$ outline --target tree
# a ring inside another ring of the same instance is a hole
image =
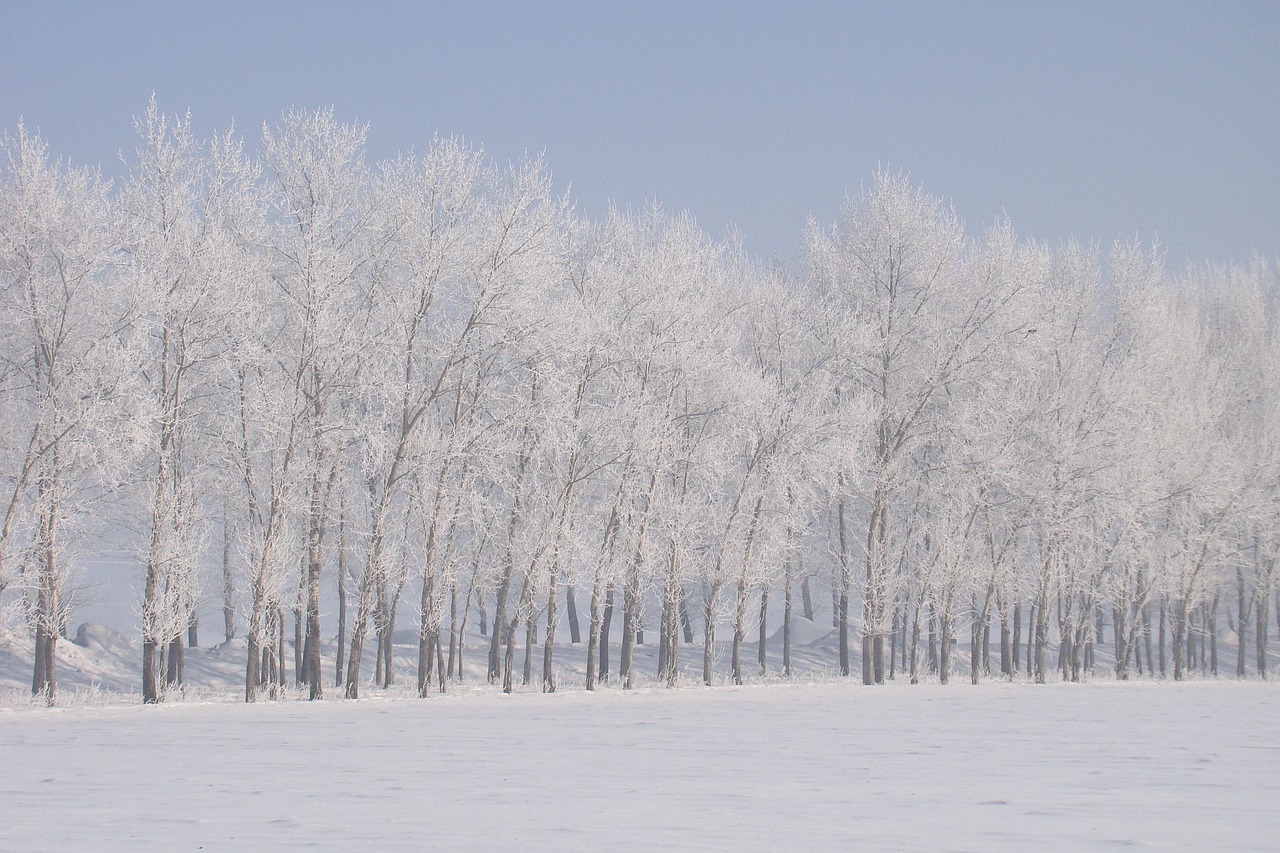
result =
[[[6,455],[6,505],[0,545],[0,573],[17,537],[29,541],[21,581],[28,598],[28,615],[36,638],[32,692],[52,705],[56,692],[55,652],[58,636],[65,631],[65,537],[68,525],[103,488],[119,480],[135,438],[118,406],[129,395],[120,387],[134,378],[123,366],[122,334],[128,313],[107,272],[116,259],[119,239],[105,185],[94,170],[49,161],[45,143],[21,126],[3,139],[4,158],[0,181],[0,291],[5,319],[2,383]]]
[[[140,417],[149,422],[148,465],[150,519],[143,603],[143,702],[159,701],[159,677],[171,685],[181,681],[184,635],[193,623],[198,595],[197,569],[207,536],[200,524],[198,491],[211,459],[200,442],[202,402],[219,398],[228,377],[222,369],[233,334],[225,323],[236,314],[227,301],[228,281],[240,274],[243,253],[232,230],[242,214],[255,173],[243,156],[242,145],[229,134],[214,140],[207,153],[191,134],[190,117],[162,117],[153,98],[144,116],[135,122],[140,144],[121,198],[128,230],[126,280],[139,311],[131,345],[139,360],[135,373],[147,385]],[[167,673],[157,672],[161,650],[167,650]]]
[[[866,480],[862,638],[864,684],[884,681],[884,635],[889,627],[894,590],[893,530],[898,496],[919,444],[930,435],[937,413],[945,406],[946,396],[970,379],[982,363],[991,342],[1016,329],[1024,320],[1010,309],[1023,286],[1020,281],[964,275],[961,267],[965,246],[960,224],[939,200],[912,186],[906,178],[881,172],[868,190],[848,201],[836,225],[828,232],[811,227],[809,242],[810,269],[819,286],[845,313],[851,343],[839,367],[844,393],[864,395],[871,411],[870,461],[863,475]],[[847,566],[851,552],[841,521],[840,559]]]

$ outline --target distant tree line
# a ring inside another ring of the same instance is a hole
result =
[[[488,680],[510,691],[517,680],[557,690],[556,654],[586,654],[586,689],[609,677],[631,687],[638,634],[656,630],[659,680],[676,684],[680,652],[701,654],[702,679],[711,684],[717,626],[730,632],[731,680],[765,672],[769,607],[782,612],[782,674],[791,674],[791,622],[831,618],[841,672],[870,683],[952,677],[952,640],[968,640],[968,676],[1085,679],[1106,643],[1115,674],[1266,673],[1271,611],[1280,626],[1280,358],[1276,268],[1264,261],[1167,274],[1157,249],[1121,242],[1111,250],[1019,240],[1007,221],[971,240],[945,204],[896,174],[878,173],[829,226],[809,225],[801,268],[768,266],[657,206],[583,220],[537,157],[503,167],[457,139],[436,139],[416,154],[372,165],[365,156],[365,128],[340,123],[329,110],[288,112],[252,150],[231,132],[203,140],[152,104],[137,122],[137,148],[119,185],[50,157],[45,142],[21,126],[3,138],[0,172],[0,583],[11,627],[34,636],[33,694],[55,701],[55,650],[70,621],[69,567],[110,530],[136,553],[141,567],[142,699],[155,703],[180,684],[200,600],[222,597],[226,638],[246,632],[245,700],[277,693],[288,673],[316,699],[332,684],[354,699],[371,682],[362,651],[377,643],[376,683],[388,684],[396,613],[412,601],[419,635],[418,691],[424,696],[460,677],[465,624],[478,619],[488,640]],[[338,624],[321,625],[321,584],[339,590]],[[337,660],[321,660],[322,638],[337,635]],[[615,671],[608,639],[622,626]],[[742,660],[753,635],[758,660]]]

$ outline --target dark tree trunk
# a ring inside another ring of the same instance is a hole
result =
[[[851,669],[849,643],[849,623],[848,616],[849,606],[848,585],[847,576],[841,582],[842,587],[837,597],[837,614],[839,646],[839,659],[841,675],[846,677],[851,674]]]
[[[1012,677],[1020,671],[1020,655],[1021,637],[1022,607],[1020,602],[1013,606],[1012,621],[1012,629],[1010,641],[1010,660],[1011,664],[1008,674]]]
[[[688,610],[688,599],[682,594],[679,606],[681,626],[684,642],[687,645],[692,645],[694,641],[693,629],[691,619]]]
[[[894,680],[896,674],[897,664],[896,656],[897,656],[898,639],[901,628],[901,618],[896,603],[892,615],[891,628],[889,638],[888,680]]]
[[[281,694],[287,682],[286,661],[285,626],[283,613],[283,609],[277,609],[277,618],[278,634],[277,648],[278,654],[278,678],[277,685]]]
[[[158,680],[159,664],[157,658],[158,643],[154,637],[146,637],[143,641],[142,656],[143,698],[144,704],[152,704],[160,701]],[[33,693],[38,693],[37,685],[41,683],[42,675],[40,671],[44,639],[37,625],[35,657],[37,666],[36,678],[33,682]]]
[[[997,608],[1000,618],[1000,671],[1002,676],[1009,677],[1013,674],[1014,668],[1012,655],[1013,651],[1013,645],[1012,634],[1008,620],[1008,614],[1003,602],[997,602]]]
[[[983,631],[983,625],[980,615],[976,614],[971,621],[970,652],[970,682],[975,685],[979,684],[982,670],[981,661],[983,649],[982,637]]]
[[[665,680],[667,672],[669,651],[668,638],[671,634],[671,627],[674,623],[674,617],[671,604],[668,595],[663,596],[659,628],[659,643],[657,672],[659,680]]]
[[[1260,677],[1265,680],[1268,675],[1268,661],[1267,657],[1268,645],[1268,629],[1269,613],[1267,592],[1264,588],[1259,594],[1257,600],[1256,639],[1255,645],[1257,670]]]
[[[526,621],[524,657],[523,659],[522,686],[527,686],[531,683],[532,669],[532,650],[537,644],[537,631],[535,618],[531,615]]]
[[[792,678],[791,643],[791,628],[793,601],[792,588],[792,581],[789,562],[788,567],[784,580],[783,644],[783,669],[784,677]]]
[[[223,526],[222,568],[222,589],[224,629],[224,640],[229,643],[235,636],[234,586],[231,563],[231,532],[224,513]]]
[[[1237,677],[1243,679],[1247,673],[1247,633],[1251,615],[1250,608],[1245,599],[1245,581],[1242,567],[1237,566],[1237,590],[1236,613],[1238,623],[1236,627],[1237,641],[1237,649],[1236,672]]]
[[[1025,657],[1026,659],[1026,672],[1028,676],[1033,675],[1034,671],[1034,652],[1035,640],[1037,633],[1036,629],[1037,619],[1037,608],[1035,604],[1030,604],[1028,614],[1028,632]]]
[[[458,621],[458,599],[456,583],[452,583],[450,587],[449,632],[449,645],[446,678],[453,679],[455,672],[455,658],[457,657],[459,640]]]
[[[707,591],[704,602],[703,649],[703,681],[706,686],[711,686],[713,682],[712,664],[715,651],[715,629],[714,616],[715,600],[719,591],[719,582],[713,582]]]
[[[294,607],[293,612],[293,629],[294,639],[293,652],[295,672],[295,685],[299,687],[307,684],[304,664],[305,643],[303,625],[303,608]]]
[[[909,668],[909,676],[910,684],[919,684],[919,651],[920,629],[920,603],[918,600],[913,610],[911,625]]]
[[[1041,601],[1033,608],[1035,622],[1034,674],[1036,683],[1043,684],[1047,682],[1047,656],[1049,617],[1047,602],[1042,595]]]
[[[581,634],[579,618],[576,603],[576,587],[572,584],[565,584],[565,596],[567,616],[569,627],[571,644],[576,645],[581,644]]]
[[[928,668],[931,673],[937,673],[940,665],[937,642],[937,620],[934,605],[930,601],[927,611],[927,640]]]
[[[608,681],[610,674],[610,654],[609,650],[611,626],[614,610],[614,586],[610,583],[606,589],[600,628],[598,664],[598,682],[603,683]]]
[[[1155,658],[1153,652],[1153,644],[1154,640],[1151,619],[1151,615],[1150,602],[1143,603],[1142,611],[1144,644],[1146,655],[1146,664],[1149,674],[1155,674]]]
[[[848,614],[849,608],[849,552],[847,540],[846,513],[845,498],[842,496],[837,506],[839,550],[839,576],[837,585],[835,605],[836,612],[835,617],[839,633],[839,659],[841,675],[847,677],[851,672]]]
[[[1207,615],[1206,621],[1207,625],[1209,649],[1209,671],[1215,678],[1218,674],[1217,617],[1219,601],[1216,595],[1213,603]]]
[[[502,688],[504,693],[509,694],[513,692],[514,686],[513,676],[515,635],[517,624],[517,620],[513,618],[510,623],[502,623],[506,634],[505,643],[505,653],[502,668]],[[495,625],[495,637],[500,634]]]
[[[944,685],[949,684],[951,665],[951,626],[950,617],[945,612],[945,607],[937,613],[940,653],[939,676],[940,683]]]
[[[1173,638],[1175,680],[1181,680],[1188,671],[1193,671],[1196,665],[1194,622],[1194,612],[1190,607],[1179,602],[1175,602],[1173,611],[1171,615]],[[1179,611],[1181,611],[1181,623],[1182,635],[1180,643],[1178,635],[1179,625]],[[1178,672],[1180,661],[1182,665],[1182,671]],[[1182,655],[1176,654],[1181,647]]]
[[[601,618],[601,580],[598,573],[593,582],[589,608],[588,631],[588,642],[585,679],[584,686],[587,691],[594,690],[597,674],[597,657],[600,648]]]
[[[182,638],[180,634],[170,641],[168,649],[165,681],[167,689],[178,688],[183,684],[185,665],[185,658]]]
[[[339,535],[337,577],[338,621],[337,643],[335,673],[335,687],[342,687],[344,683],[344,663],[347,622],[347,598],[345,581],[347,572],[346,555],[345,515],[341,514],[339,521]]]
[[[1160,602],[1160,629],[1160,638],[1157,645],[1160,650],[1160,678],[1164,678],[1169,672],[1165,663],[1165,599],[1161,597]]]
[[[1115,655],[1115,672],[1118,680],[1128,680],[1128,664],[1130,645],[1128,641],[1126,621],[1123,606],[1118,604],[1113,607],[1113,631]]]
[[[990,662],[990,643],[991,627],[990,610],[984,616],[982,622],[982,638],[981,636],[982,648],[981,663],[984,676],[989,676],[991,671]]]
[[[767,615],[768,593],[767,588],[763,588],[761,593],[758,634],[758,659],[759,673],[762,677],[767,674]]]
[[[746,595],[746,584],[740,579],[736,596],[733,624],[733,634],[731,648],[731,675],[734,685],[743,685],[741,663],[741,651],[744,640],[744,630]]]
[[[1133,621],[1131,645],[1134,659],[1135,671],[1140,676],[1144,674],[1143,644],[1146,636],[1146,632],[1143,622],[1143,607],[1135,605],[1130,613],[1130,617]]]

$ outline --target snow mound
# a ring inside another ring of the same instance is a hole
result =
[[[825,639],[833,633],[833,629],[825,624],[820,624],[806,618],[793,616],[791,620],[791,641],[793,646],[808,646]],[[780,645],[783,641],[783,629],[779,628],[770,638],[770,643],[775,643]]]
[[[76,645],[89,650],[101,652],[123,659],[131,659],[136,656],[137,650],[133,641],[124,635],[110,628],[86,622],[79,625],[75,637],[71,640]]]

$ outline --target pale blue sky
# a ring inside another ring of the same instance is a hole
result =
[[[503,161],[539,149],[588,215],[657,197],[669,208],[688,208],[713,235],[736,222],[750,250],[764,257],[794,258],[809,214],[829,223],[847,191],[856,191],[880,164],[905,172],[951,202],[975,234],[1004,210],[1020,233],[1049,241],[1159,235],[1175,268],[1186,259],[1247,260],[1254,251],[1280,256],[1280,3],[662,3],[41,3],[0,0],[0,127],[12,129],[20,117],[41,130],[56,153],[118,173],[117,151],[133,147],[130,123],[153,89],[166,112],[189,109],[204,134],[234,121],[251,138],[289,106],[334,105],[341,118],[371,123],[371,152],[378,157],[424,144],[434,133],[459,134]]]

